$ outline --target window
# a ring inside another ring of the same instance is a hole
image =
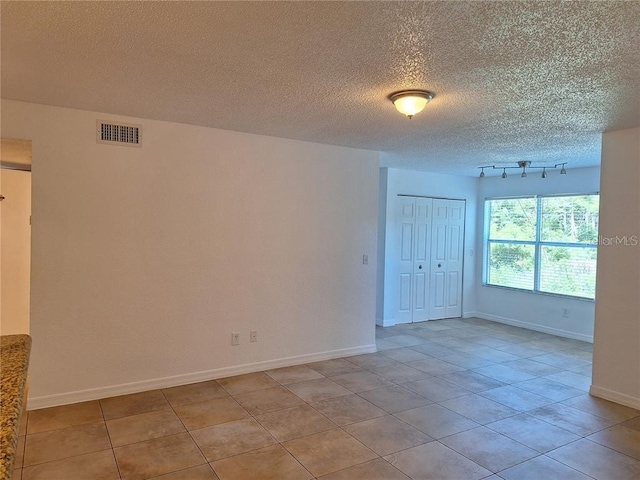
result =
[[[484,284],[548,293],[594,299],[595,288],[599,209],[599,194],[588,195],[523,197],[519,198],[487,199],[485,203],[485,259]]]

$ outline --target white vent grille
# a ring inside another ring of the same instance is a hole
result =
[[[141,125],[125,124],[108,122],[97,120],[97,142],[99,143],[123,145],[141,147]]]

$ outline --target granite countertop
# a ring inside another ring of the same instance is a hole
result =
[[[18,437],[20,418],[23,412],[25,398],[25,391],[31,344],[31,337],[27,335],[2,335],[0,346],[0,480],[7,480],[11,479]]]

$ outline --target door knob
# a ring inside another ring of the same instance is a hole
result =
[[[422,265],[418,265],[420,266],[417,268],[422,269],[423,268]]]
[[[439,269],[440,267],[441,269],[441,264],[440,263],[437,265]]]

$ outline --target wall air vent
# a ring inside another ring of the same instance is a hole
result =
[[[141,147],[141,125],[108,122],[99,120],[97,122],[97,142],[99,143],[117,145],[121,145]]]

